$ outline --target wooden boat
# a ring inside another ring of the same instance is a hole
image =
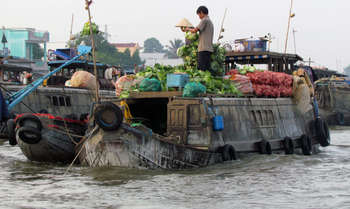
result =
[[[79,120],[75,120],[67,118],[55,117],[50,114],[23,114],[18,116],[14,121],[10,121],[7,123],[15,123],[12,127],[16,126],[16,129],[9,130],[11,136],[15,136],[15,138],[10,138],[10,143],[15,144],[17,142],[23,153],[29,160],[38,162],[67,163],[72,162],[75,156],[75,147],[81,140],[86,128],[86,122]]]
[[[79,156],[81,163],[92,167],[107,166],[136,167],[140,166],[150,168],[176,169],[197,168],[237,159],[240,154],[249,152],[265,154],[270,154],[275,151],[290,154],[301,151],[305,156],[316,152],[319,145],[327,146],[331,143],[327,124],[317,114],[317,106],[312,106],[307,110],[303,109],[291,98],[262,98],[250,97],[246,98],[214,97],[207,95],[197,98],[182,98],[182,92],[162,92],[146,93],[137,93],[125,100],[109,100],[95,105],[91,124],[95,124],[89,127],[86,136],[86,140],[79,148]],[[294,63],[302,58],[296,55],[268,52],[244,52],[240,53],[228,52],[226,59],[226,71],[236,64],[266,64],[270,70],[274,71],[292,73],[295,67]],[[123,118],[124,114],[128,118]]]
[[[143,93],[126,100],[118,100],[111,102],[104,102],[95,108],[94,119],[96,126],[90,127],[87,136],[87,140],[81,147],[80,159],[81,163],[94,167],[101,166],[143,167],[171,169],[180,169],[202,167],[230,160],[235,160],[239,154],[249,152],[257,152],[263,154],[270,154],[274,151],[283,151],[287,154],[291,154],[300,149],[304,155],[310,155],[317,145],[329,146],[329,136],[328,127],[323,126],[322,131],[316,129],[316,124],[325,124],[323,120],[315,118],[313,110],[302,114],[291,98],[274,99],[270,98],[215,98],[206,97],[196,98],[181,98],[181,92],[176,95],[166,95],[166,93]],[[133,124],[129,119],[123,119],[123,110],[130,109],[131,115],[135,118],[140,118],[144,125]]]
[[[327,121],[329,125],[350,125],[350,81],[346,78],[336,77],[334,78],[326,78],[319,80],[315,83],[316,96],[320,110],[320,114],[324,116]]]

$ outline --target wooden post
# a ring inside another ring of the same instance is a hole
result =
[[[293,0],[291,0],[291,5],[289,14],[288,23],[286,38],[285,43],[285,48],[284,53],[288,52],[287,51],[288,38],[289,36],[290,24],[292,16],[292,10],[293,4]]]
[[[272,66],[272,58],[270,57],[268,61],[268,69],[269,71],[273,71]]]
[[[99,87],[98,76],[96,64],[95,46],[95,44],[93,35],[92,24],[91,17],[90,4],[93,2],[90,0],[85,0],[86,4],[85,10],[86,8],[88,11],[90,30],[90,36],[92,44],[92,52],[94,68],[94,72],[96,85],[95,97],[95,101],[98,103],[100,99],[99,98]]]

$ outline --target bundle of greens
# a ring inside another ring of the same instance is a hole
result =
[[[87,21],[84,25],[84,27],[81,33],[82,36],[85,36],[90,35],[90,23],[88,22]],[[99,33],[99,29],[97,25],[94,23],[92,23],[92,32],[93,34],[97,34]]]
[[[197,68],[198,50],[199,38],[198,34],[194,34],[189,32],[187,32],[185,36],[187,41],[186,42],[187,44],[179,48],[177,53],[179,57],[183,58],[185,67],[188,68]],[[225,48],[221,47],[218,43],[213,45],[214,51],[211,56],[211,68],[215,75],[219,76],[223,75],[224,71],[225,53],[226,53]]]
[[[214,46],[214,52],[211,57],[212,59],[212,70],[216,73],[213,75],[208,71],[204,71],[198,70],[197,66],[198,48],[199,38],[198,34],[186,33],[186,45],[178,49],[178,56],[183,58],[185,64],[174,67],[157,64],[153,67],[147,67],[142,71],[136,74],[136,78],[141,78],[156,79],[160,82],[162,91],[170,91],[175,90],[171,88],[167,88],[167,74],[178,73],[184,73],[188,74],[190,78],[190,82],[199,83],[205,86],[206,90],[206,93],[218,95],[230,94],[236,96],[241,96],[241,93],[229,79],[225,79],[221,76],[224,74],[225,49],[216,43]],[[131,91],[138,92],[140,91],[139,86],[135,85],[125,92],[125,91],[121,94],[124,96],[128,96]]]

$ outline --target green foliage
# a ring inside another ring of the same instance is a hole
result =
[[[205,94],[206,92],[206,87],[200,83],[196,82],[191,82],[187,84],[186,84],[185,88],[184,86],[183,97],[197,97],[201,94]]]
[[[185,66],[188,67],[193,68],[197,68],[198,52],[199,37],[198,34],[194,33],[186,32],[185,36],[189,43],[183,46],[178,49],[177,54],[178,56],[183,58]],[[213,45],[214,51],[211,56],[211,68],[214,73],[219,76],[223,75],[224,71],[225,53],[226,53],[225,48],[221,47],[218,43]]]
[[[164,52],[164,48],[162,44],[159,41],[159,40],[153,37],[151,38],[150,38],[144,41],[144,52],[147,53],[162,53]]]
[[[160,81],[155,78],[145,78],[145,80],[144,78],[140,84],[139,89],[142,92],[154,92],[161,91],[161,85]]]
[[[88,22],[87,21],[84,25],[82,32],[81,30],[81,35],[90,35],[90,23]],[[99,33],[99,29],[97,25],[96,24],[92,22],[92,32],[93,34],[97,34]]]
[[[44,49],[42,48],[41,47],[38,43],[33,43],[32,46],[33,53],[32,55],[33,59],[41,59],[44,55]]]
[[[184,42],[180,39],[175,39],[172,41],[173,40],[168,41],[170,42],[170,45],[167,46],[168,49],[166,51],[166,57],[168,57],[170,59],[175,59],[180,57],[177,54],[178,49],[184,45]]]
[[[133,56],[130,55],[130,51],[128,50],[122,53],[123,52],[118,52],[116,48],[107,41],[104,37],[102,33],[97,33],[99,34],[94,34],[94,38],[96,50],[96,56],[98,61],[104,63],[112,65],[116,65],[126,69],[133,69],[135,64],[138,65],[143,64],[139,55],[138,51],[133,54]],[[75,42],[76,46],[81,44],[83,42],[87,45],[91,45],[91,41],[90,36],[84,35],[75,35],[78,37]]]

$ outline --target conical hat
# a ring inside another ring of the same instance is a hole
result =
[[[193,27],[193,25],[185,18],[181,20],[176,26],[177,27]]]

